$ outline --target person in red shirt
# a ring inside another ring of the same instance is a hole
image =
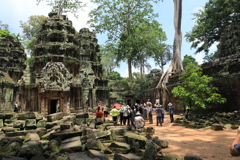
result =
[[[100,108],[101,107],[98,107],[95,114],[96,116],[96,118],[103,118],[104,117],[104,113],[103,112]]]

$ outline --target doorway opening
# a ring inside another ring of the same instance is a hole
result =
[[[48,114],[56,113],[57,111],[57,105],[59,100],[57,99],[52,99],[50,103],[50,111],[49,109],[50,113]]]

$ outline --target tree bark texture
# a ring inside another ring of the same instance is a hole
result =
[[[182,71],[183,69],[181,55],[182,36],[181,26],[182,12],[182,0],[173,0],[174,4],[174,22],[175,34],[173,48],[173,58],[171,62],[171,63],[166,71],[161,77],[159,82],[156,88],[158,88],[158,92],[156,95],[160,97],[161,95],[162,99],[162,103],[163,107],[166,107],[166,103],[168,102],[169,92],[166,85],[168,82],[169,76],[174,72]]]
[[[129,74],[128,72],[129,76],[129,81],[132,81],[132,61],[129,57],[128,60],[128,70]]]

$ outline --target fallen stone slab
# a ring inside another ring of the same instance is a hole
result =
[[[88,112],[86,113],[78,113],[76,114],[76,118],[90,118],[90,114]]]
[[[213,124],[212,123],[211,129],[215,131],[223,130],[223,125],[219,124],[215,124],[217,123]]]
[[[71,129],[69,129],[67,130],[61,131],[50,134],[49,139],[50,140],[58,137],[62,139],[60,140],[63,140],[74,137],[81,136],[83,135],[83,130],[75,131]]]
[[[75,124],[78,125],[86,124],[86,118],[76,118],[75,120]]]
[[[104,123],[105,122],[105,118],[95,118],[95,121],[96,125],[99,125]]]
[[[25,140],[34,140],[39,141],[40,139],[39,135],[36,133],[27,133],[25,137]]]
[[[36,116],[34,112],[27,112],[25,113],[18,113],[17,116],[18,120],[22,120],[31,119],[36,119]]]
[[[4,126],[3,123],[3,119],[0,119],[0,128]]]
[[[143,158],[134,154],[129,153],[127,154],[120,154],[116,153],[115,155],[114,153],[114,160],[143,160]]]
[[[53,130],[47,133],[42,136],[41,135],[41,139],[49,139],[49,136],[57,131]]]
[[[13,127],[16,128],[25,128],[26,121],[24,120],[17,120],[15,121],[14,122]]]
[[[138,142],[141,149],[145,149],[147,142],[147,138],[144,136],[134,133],[130,132],[126,132],[124,135],[124,136],[128,145],[129,143],[131,147],[134,146],[133,142]]]
[[[93,139],[97,139],[105,137],[110,137],[111,133],[111,131],[109,130],[105,131],[94,132],[86,135],[90,138]]]
[[[46,128],[37,128],[36,131],[37,134],[41,137],[47,133],[47,132]]]
[[[63,112],[58,112],[53,114],[47,115],[47,122],[52,122],[62,119],[64,115]]]
[[[26,119],[25,128],[26,129],[36,129],[37,128],[36,123],[36,119]]]
[[[0,155],[0,159],[3,160],[27,160],[27,158],[24,158],[12,156],[4,155]]]
[[[130,146],[128,144],[119,142],[112,142],[110,146],[108,147],[114,152],[119,153],[126,154],[130,152]]]
[[[92,158],[97,158],[101,160],[112,160],[114,159],[109,156],[101,152],[101,151],[89,149],[87,152],[87,155]]]
[[[3,131],[6,133],[7,132],[13,132],[20,131],[20,128],[7,127],[3,127],[2,130]]]
[[[36,128],[44,127],[45,129],[47,120],[39,120],[36,125],[38,127]]]
[[[7,132],[4,134],[8,137],[11,137],[24,136],[27,134],[27,131],[23,131],[25,130],[21,131],[11,132]]]
[[[10,119],[15,118],[15,115],[17,114],[13,113],[0,113],[0,119]]]
[[[46,129],[50,129],[55,126],[59,126],[65,122],[66,121],[62,119],[57,121],[51,122],[46,122]]]
[[[105,147],[100,140],[91,139],[87,139],[87,140],[85,145],[87,149],[102,150],[106,149],[105,148]]]
[[[95,158],[91,158],[81,153],[70,153],[68,157],[68,160],[99,160]]]
[[[185,157],[184,155],[184,160],[203,160],[201,157],[197,156],[190,155],[186,155]]]
[[[72,129],[73,127],[73,123],[71,121],[68,121],[64,122],[64,123],[60,125],[60,130],[62,131],[68,129]]]
[[[67,139],[61,142],[60,148],[60,152],[62,153],[67,152],[71,152],[69,153],[74,152],[78,152],[82,151],[82,145],[80,139],[80,135],[79,137],[75,137]]]

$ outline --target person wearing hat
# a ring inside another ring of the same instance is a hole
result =
[[[143,128],[144,128],[145,124],[145,121],[141,115],[142,114],[138,111],[136,114],[136,117],[134,119],[134,125],[136,129]]]
[[[163,109],[160,107],[163,106],[158,104],[156,107],[157,107],[155,113],[156,111],[156,125],[157,127],[159,122],[160,126],[162,126],[162,117]]]
[[[169,103],[168,105],[168,109],[170,117],[170,123],[173,123],[174,121],[174,116],[173,118],[174,112],[174,106],[173,108],[172,103]]]
[[[124,108],[123,115],[123,124],[126,125],[126,121],[127,121],[127,125],[128,125],[131,123],[129,122],[130,118],[130,107],[128,105]]]
[[[144,102],[144,107],[142,109],[143,114],[141,115],[143,115],[143,119],[146,120],[147,120],[147,108],[145,103]]]

